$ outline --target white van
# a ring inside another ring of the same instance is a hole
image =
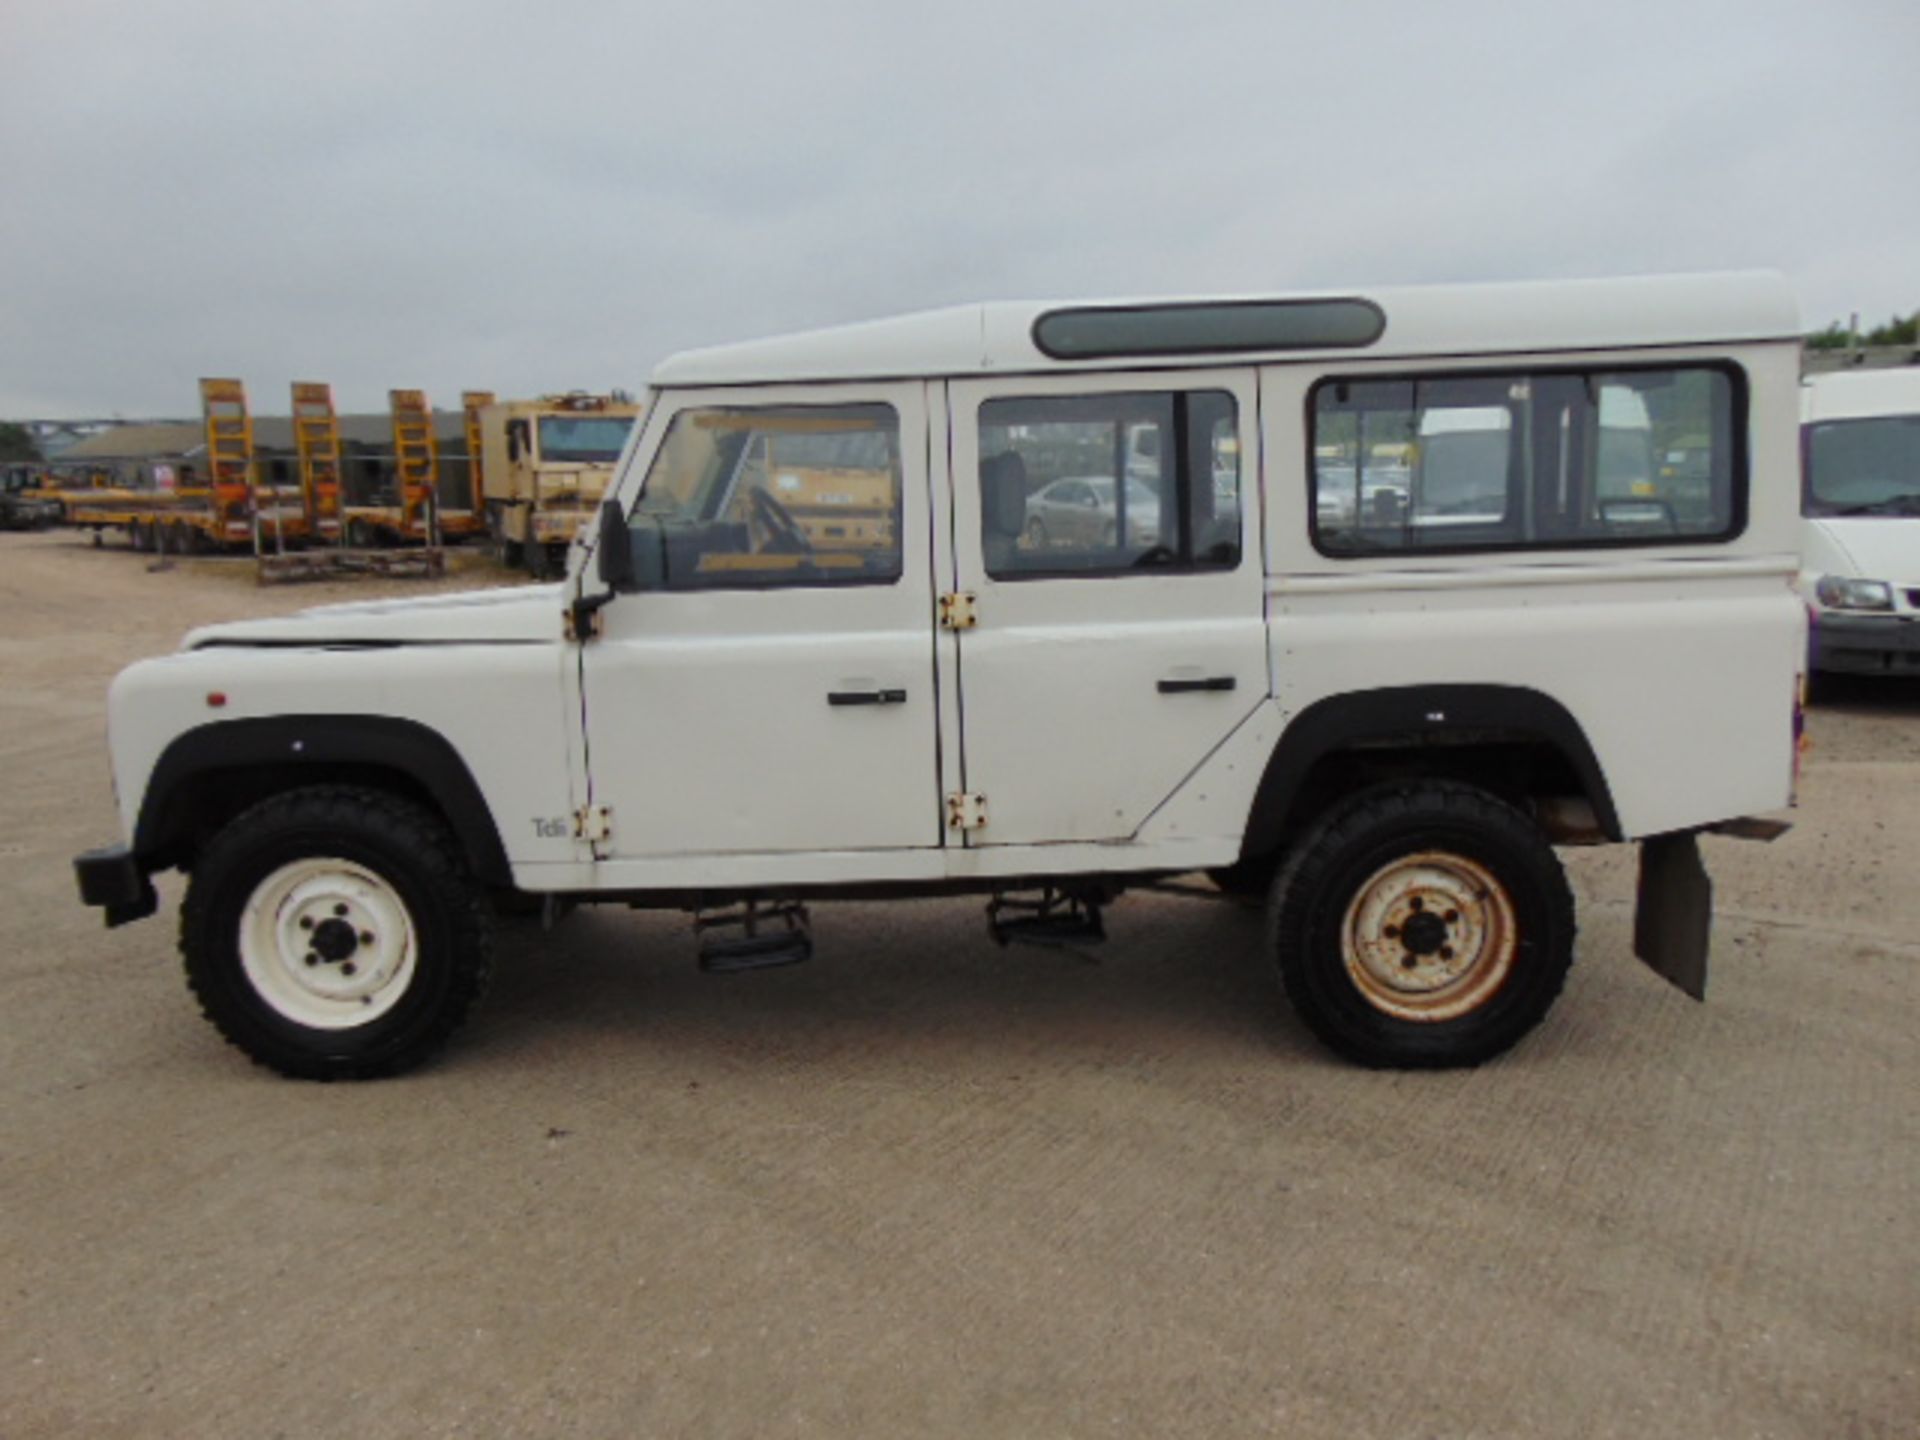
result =
[[[1801,589],[1813,617],[1812,667],[1818,671],[1920,677],[1920,367],[1815,375],[1803,385],[1804,469]]]
[[[1634,950],[1690,994],[1703,994],[1712,901],[1695,836],[1776,831],[1752,817],[1790,803],[1807,612],[1796,598],[1798,315],[1777,276],[1713,276],[1205,300],[982,305],[674,356],[659,367],[593,530],[574,544],[564,585],[345,606],[204,629],[115,679],[108,710],[121,842],[77,860],[81,897],[119,924],[155,911],[154,871],[188,872],[181,941],[189,980],[211,1021],[250,1057],[293,1076],[389,1075],[421,1061],[463,1021],[488,978],[489,898],[687,909],[702,966],[732,972],[807,959],[814,903],[976,893],[1000,942],[1089,945],[1129,889],[1263,897],[1270,921],[1261,947],[1305,1023],[1336,1052],[1372,1066],[1472,1065],[1511,1046],[1547,1013],[1574,957],[1575,907],[1555,845],[1636,843],[1642,864]],[[1646,434],[1660,450],[1698,450],[1691,491],[1647,495]],[[802,507],[840,494],[881,518],[842,526]],[[1419,470],[1448,502],[1447,524],[1420,524],[1423,496]],[[823,479],[786,485],[797,454]]]

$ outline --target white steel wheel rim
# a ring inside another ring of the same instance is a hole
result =
[[[255,993],[281,1017],[314,1029],[341,1030],[364,1025],[389,1013],[407,992],[416,969],[418,948],[414,925],[406,904],[386,880],[360,864],[341,858],[311,856],[283,865],[257,883],[239,918],[238,947],[242,968]]]
[[[1377,870],[1358,888],[1344,915],[1341,934],[1342,954],[1349,977],[1370,1006],[1402,1020],[1431,1023],[1455,1019],[1485,1004],[1509,979],[1517,957],[1519,936],[1513,901],[1504,886],[1486,867],[1467,857],[1444,851],[1425,851],[1395,859]]]

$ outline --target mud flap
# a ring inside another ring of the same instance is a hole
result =
[[[1638,888],[1634,930],[1634,951],[1650,968],[1696,1000],[1704,1000],[1712,918],[1712,883],[1700,856],[1696,835],[1692,831],[1651,837],[1641,842]]]

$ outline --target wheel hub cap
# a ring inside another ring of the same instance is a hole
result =
[[[258,996],[283,1018],[314,1028],[343,1029],[368,1023],[389,1011],[407,991],[416,961],[416,938],[410,913],[400,895],[377,873],[346,859],[314,857],[280,867],[257,884],[242,912],[238,938],[242,968]]]
[[[1478,861],[1449,852],[1427,851],[1399,858],[1378,869],[1358,890],[1347,911],[1342,928],[1343,957],[1350,977],[1364,998],[1377,1009],[1401,1019],[1430,1023],[1456,1018],[1489,1001],[1508,979],[1518,952],[1518,930],[1512,900],[1499,880]]]
[[[312,933],[311,948],[323,959],[329,962],[346,961],[359,948],[359,941],[351,925],[337,917],[330,917],[317,925]]]

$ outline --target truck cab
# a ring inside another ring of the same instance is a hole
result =
[[[154,910],[153,871],[190,873],[182,930],[189,979],[215,1026],[253,1059],[294,1076],[389,1074],[420,1062],[455,1030],[485,986],[490,900],[683,908],[706,969],[758,969],[812,954],[811,907],[838,899],[978,894],[1002,943],[1094,944],[1131,889],[1266,906],[1265,955],[1302,1020],[1335,1052],[1364,1065],[1474,1065],[1513,1046],[1547,1014],[1573,959],[1575,914],[1556,846],[1633,843],[1641,852],[1637,953],[1690,994],[1703,995],[1712,900],[1696,842],[1703,831],[1769,836],[1792,796],[1806,612],[1796,597],[1798,315],[1776,276],[1734,275],[1216,299],[980,305],[675,356],[662,366],[560,583],[423,601],[375,602],[205,629],[116,679],[108,706],[121,842],[77,861],[82,893],[116,924]],[[1650,523],[1617,504],[1647,482],[1641,449],[1604,443],[1619,415],[1644,416],[1655,446],[1698,443],[1700,499]],[[1443,525],[1381,497],[1424,464],[1420,449],[1466,433],[1449,491],[1473,497]],[[1037,499],[1063,480],[1105,481],[1113,523],[1036,538]]]
[[[535,579],[552,578],[564,568],[567,549],[583,525],[590,524],[641,407],[606,396],[577,392],[485,406],[477,413],[482,484],[486,493],[489,528],[507,564],[526,567]]]
[[[1920,678],[1920,368],[1909,368],[1814,375],[1803,388],[1804,457],[1802,594],[1811,610],[1813,627],[1811,666],[1817,672]]]

